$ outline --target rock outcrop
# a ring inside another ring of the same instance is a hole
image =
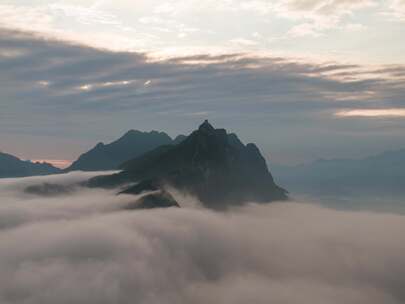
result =
[[[122,193],[129,193],[138,194],[145,191],[153,191],[170,186],[194,195],[207,207],[217,209],[222,209],[232,205],[240,205],[248,201],[261,202],[269,202],[277,200],[285,200],[288,192],[276,185],[263,157],[255,144],[244,145],[235,134],[229,134],[223,129],[216,129],[206,120],[199,128],[177,145],[165,145],[146,153],[139,157],[126,162],[121,166],[122,172],[112,175],[93,178],[89,183],[90,186],[112,187],[138,182],[133,186],[125,188]]]

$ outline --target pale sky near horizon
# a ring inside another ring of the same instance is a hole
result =
[[[174,0],[170,1],[154,0],[61,0],[57,1],[41,0],[1,0],[0,5],[0,23],[4,26],[50,34],[59,38],[82,42],[94,46],[124,51],[145,51],[174,56],[185,53],[230,52],[241,51],[256,52],[317,59],[334,59],[358,63],[392,63],[405,62],[405,47],[403,42],[405,14],[405,0],[276,0],[272,1],[254,0]]]
[[[405,146],[405,0],[243,0],[178,0],[174,1],[84,0],[43,1],[0,0],[0,149],[24,158],[70,160],[99,141],[111,141],[129,129],[166,131],[171,135],[189,132],[207,117],[219,127],[224,127],[241,135],[243,140],[256,142],[267,157],[278,163],[298,163],[318,158],[361,157]]]

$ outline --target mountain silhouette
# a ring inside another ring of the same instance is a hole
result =
[[[159,191],[151,193],[143,196],[139,199],[132,203],[124,207],[125,210],[148,209],[164,208],[175,207],[179,208],[180,207],[177,201],[173,198],[171,194],[164,190]]]
[[[180,142],[182,137],[180,135],[173,141],[166,133],[154,131],[148,132],[143,132],[135,130],[131,130],[117,140],[109,144],[99,143],[91,150],[83,154],[68,168],[64,171],[94,171],[113,170],[118,169],[119,165],[128,160],[141,155],[162,145],[166,145],[175,142]]]
[[[161,146],[136,158],[129,160],[121,165],[122,172],[113,175],[96,177],[89,181],[89,186],[113,187],[138,182],[134,186],[125,188],[121,193],[132,194],[140,194],[146,191],[154,191],[170,186],[194,195],[207,207],[219,209],[232,205],[238,205],[248,201],[263,202],[268,202],[276,200],[283,200],[287,198],[286,191],[275,184],[272,176],[267,167],[266,162],[256,145],[252,144],[244,145],[235,134],[228,134],[225,129],[216,129],[206,120],[198,129],[178,144]]]
[[[45,175],[56,174],[61,172],[61,170],[47,163],[42,163],[27,161],[22,160],[12,155],[5,153],[0,152],[0,178],[9,178],[24,177],[41,175]]]
[[[405,195],[405,149],[400,150],[389,151],[373,156],[361,159],[321,159],[311,163],[295,166],[284,166],[276,165],[272,166],[273,170],[276,174],[279,181],[288,186],[290,190],[300,193],[335,195],[346,195],[350,194],[357,195]]]

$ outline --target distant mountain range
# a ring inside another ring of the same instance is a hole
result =
[[[229,134],[223,129],[216,129],[206,121],[189,136],[181,135],[173,139],[165,133],[156,131],[146,132],[131,130],[114,142],[107,144],[99,143],[91,150],[83,154],[67,169],[61,170],[47,163],[38,163],[22,160],[7,153],[0,153],[0,178],[8,178],[55,174],[79,170],[86,171],[123,170],[120,173],[104,177],[99,177],[90,181],[89,186],[114,187],[121,187],[123,193],[138,194],[148,191],[159,191],[152,197],[144,198],[143,207],[177,205],[174,199],[166,191],[165,186],[170,185],[196,195],[205,205],[215,208],[225,207],[230,204],[237,204],[247,201],[269,201],[287,198],[286,191],[276,185],[258,148],[253,144],[244,145],[235,134]],[[271,168],[277,182],[286,187],[292,194],[331,195],[335,196],[356,195],[371,195],[405,196],[405,149],[387,152],[362,159],[322,159],[311,163],[295,166],[285,166],[273,164]],[[32,189],[38,192],[52,192],[55,188],[48,185],[45,189]]]
[[[114,170],[118,169],[121,164],[128,160],[141,155],[162,145],[174,144],[178,143],[186,137],[181,135],[173,139],[163,132],[152,131],[150,132],[143,132],[135,130],[131,130],[117,140],[109,144],[99,143],[94,148],[83,154],[65,170],[66,172],[73,171],[93,171]]]
[[[252,144],[244,145],[235,134],[229,134],[223,129],[215,129],[206,120],[198,129],[178,144],[167,145],[161,146],[136,158],[128,161],[121,165],[122,172],[113,175],[96,177],[89,181],[89,185],[95,187],[111,187],[124,186],[124,189],[121,193],[132,194],[139,194],[149,191],[160,191],[162,195],[159,205],[170,204],[173,200],[166,195],[166,187],[171,186],[195,195],[205,206],[216,209],[220,209],[250,201],[261,202],[268,202],[276,200],[283,200],[287,198],[286,191],[275,184],[272,176],[268,169],[265,161],[256,145]],[[152,201],[157,202],[155,193]],[[132,183],[134,186],[125,186]]]
[[[47,163],[42,163],[27,161],[22,160],[12,155],[0,152],[0,178],[10,178],[23,177],[43,175],[56,174],[61,172],[61,170]]]
[[[74,171],[95,171],[114,170],[118,169],[121,164],[128,160],[141,155],[162,145],[175,144],[179,143],[187,137],[182,134],[173,139],[163,132],[152,131],[150,132],[143,132],[135,130],[130,130],[119,139],[109,144],[100,143],[90,150],[82,155],[66,169],[62,170],[47,163],[36,163],[29,161],[24,161],[12,155],[0,152],[0,178],[5,178],[22,177],[63,173]]]
[[[356,194],[361,195],[365,194],[372,195],[404,195],[405,191],[405,149],[394,151],[390,151],[362,159],[335,159],[325,160],[323,159],[307,164],[295,166],[288,166],[272,165],[272,171],[276,176],[278,181],[287,187],[292,192],[302,193],[339,195]]]

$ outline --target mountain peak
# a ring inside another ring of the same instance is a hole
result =
[[[126,138],[135,136],[141,134],[142,132],[138,130],[136,130],[132,129],[128,131],[120,138]]]
[[[208,120],[205,120],[199,127],[199,131],[210,132],[214,131],[215,130],[213,126],[210,124]]]
[[[166,133],[155,131],[147,132],[131,129],[118,139],[110,143],[105,144],[101,143],[97,144],[94,148],[81,155],[66,171],[74,171],[78,170],[85,171],[91,171],[114,170],[118,168],[120,164],[144,153],[152,150],[162,145],[167,145],[173,142],[171,138]]]
[[[95,149],[99,149],[104,147],[105,146],[103,142],[99,142],[95,147]]]
[[[221,209],[231,205],[236,205],[251,201],[264,202],[287,199],[287,192],[276,185],[258,148],[252,144],[244,145],[235,134],[229,135],[225,129],[216,129],[206,120],[198,128],[179,144],[175,145],[163,146],[125,162],[121,167],[123,171],[118,174],[94,178],[89,182],[89,186],[116,186],[135,182],[139,183],[124,190],[125,194],[138,194],[143,191],[162,189],[166,185],[196,196],[206,207]]]

